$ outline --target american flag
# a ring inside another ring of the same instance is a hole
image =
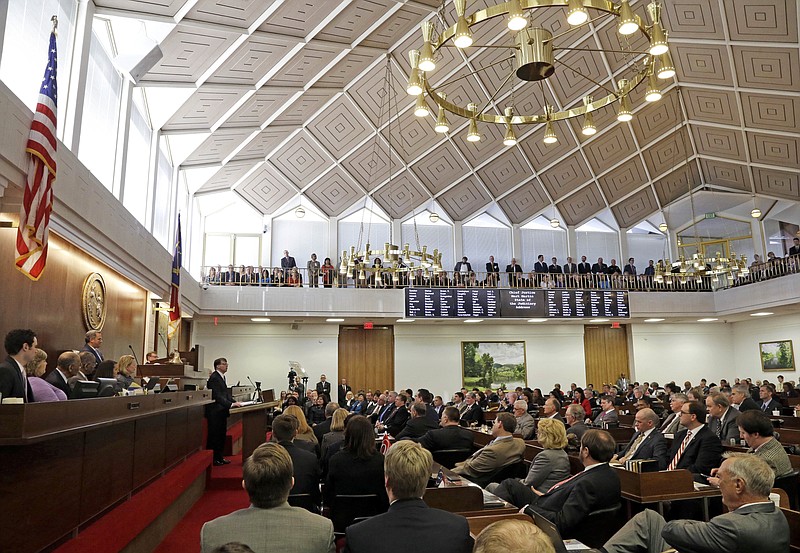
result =
[[[179,328],[181,316],[180,305],[180,274],[182,261],[181,229],[179,213],[176,234],[176,239],[172,267],[169,321],[168,335],[169,339],[173,339]]]
[[[48,248],[49,221],[53,203],[52,185],[56,177],[57,123],[57,57],[56,36],[55,29],[50,36],[48,61],[26,147],[26,151],[30,154],[29,165],[16,243],[16,267],[34,282],[40,278],[45,268]]]

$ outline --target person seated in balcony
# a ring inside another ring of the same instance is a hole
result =
[[[468,279],[466,285],[467,288],[479,288],[484,286],[484,282],[478,281],[474,271],[470,271]]]
[[[432,284],[433,286],[443,288],[451,287],[452,283],[448,277],[447,272],[442,270],[434,276]]]
[[[280,268],[276,267],[272,270],[271,285],[274,286],[286,286],[284,277],[283,272]]]
[[[265,267],[260,269],[261,274],[260,279],[261,285],[266,286],[271,286],[272,284],[271,274],[269,268]]]
[[[208,274],[205,280],[206,283],[210,285],[218,285],[220,282],[220,277],[217,268],[212,266],[209,270]]]
[[[228,286],[239,285],[241,277],[240,273],[235,270],[232,264],[228,266],[227,271],[221,274],[220,282]]]
[[[289,273],[287,280],[286,285],[296,287],[302,287],[302,276],[299,271],[297,267],[292,267]]]
[[[260,283],[260,276],[258,272],[254,272],[254,266],[247,266],[244,271],[241,277],[241,284],[246,285],[258,286]]]

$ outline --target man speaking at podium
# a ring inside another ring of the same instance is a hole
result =
[[[205,406],[205,415],[207,419],[207,449],[213,449],[213,465],[218,466],[231,463],[223,457],[227,425],[226,421],[230,414],[230,407],[240,407],[239,403],[233,402],[225,377],[228,367],[227,359],[219,358],[214,360],[214,370],[207,382],[207,388],[211,390],[213,402]]]

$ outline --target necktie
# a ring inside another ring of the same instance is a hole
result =
[[[767,412],[768,408],[767,404],[766,402],[762,404],[762,410],[765,412]]]
[[[631,447],[628,452],[624,457],[620,459],[621,462],[625,462],[634,456],[639,447],[643,441],[645,436],[642,432],[634,441]]]
[[[580,473],[573,475],[568,478],[561,481],[557,483],[547,490],[546,494],[548,494],[552,492],[581,474],[584,472],[580,472]]]
[[[670,463],[667,470],[675,470],[675,469],[687,446],[690,440],[692,435],[692,431],[688,430],[686,435],[680,446],[678,451],[673,459]]]

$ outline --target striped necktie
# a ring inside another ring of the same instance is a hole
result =
[[[582,471],[563,480],[557,483],[547,490],[546,494],[548,494],[554,491],[571,480],[580,475],[584,473]]]
[[[668,466],[667,470],[675,470],[675,469],[687,446],[690,440],[692,435],[692,431],[688,430],[686,435],[679,448],[675,456]]]
[[[644,433],[641,433],[634,441],[631,447],[626,455],[619,460],[623,463],[630,459],[636,452],[645,438]]]

